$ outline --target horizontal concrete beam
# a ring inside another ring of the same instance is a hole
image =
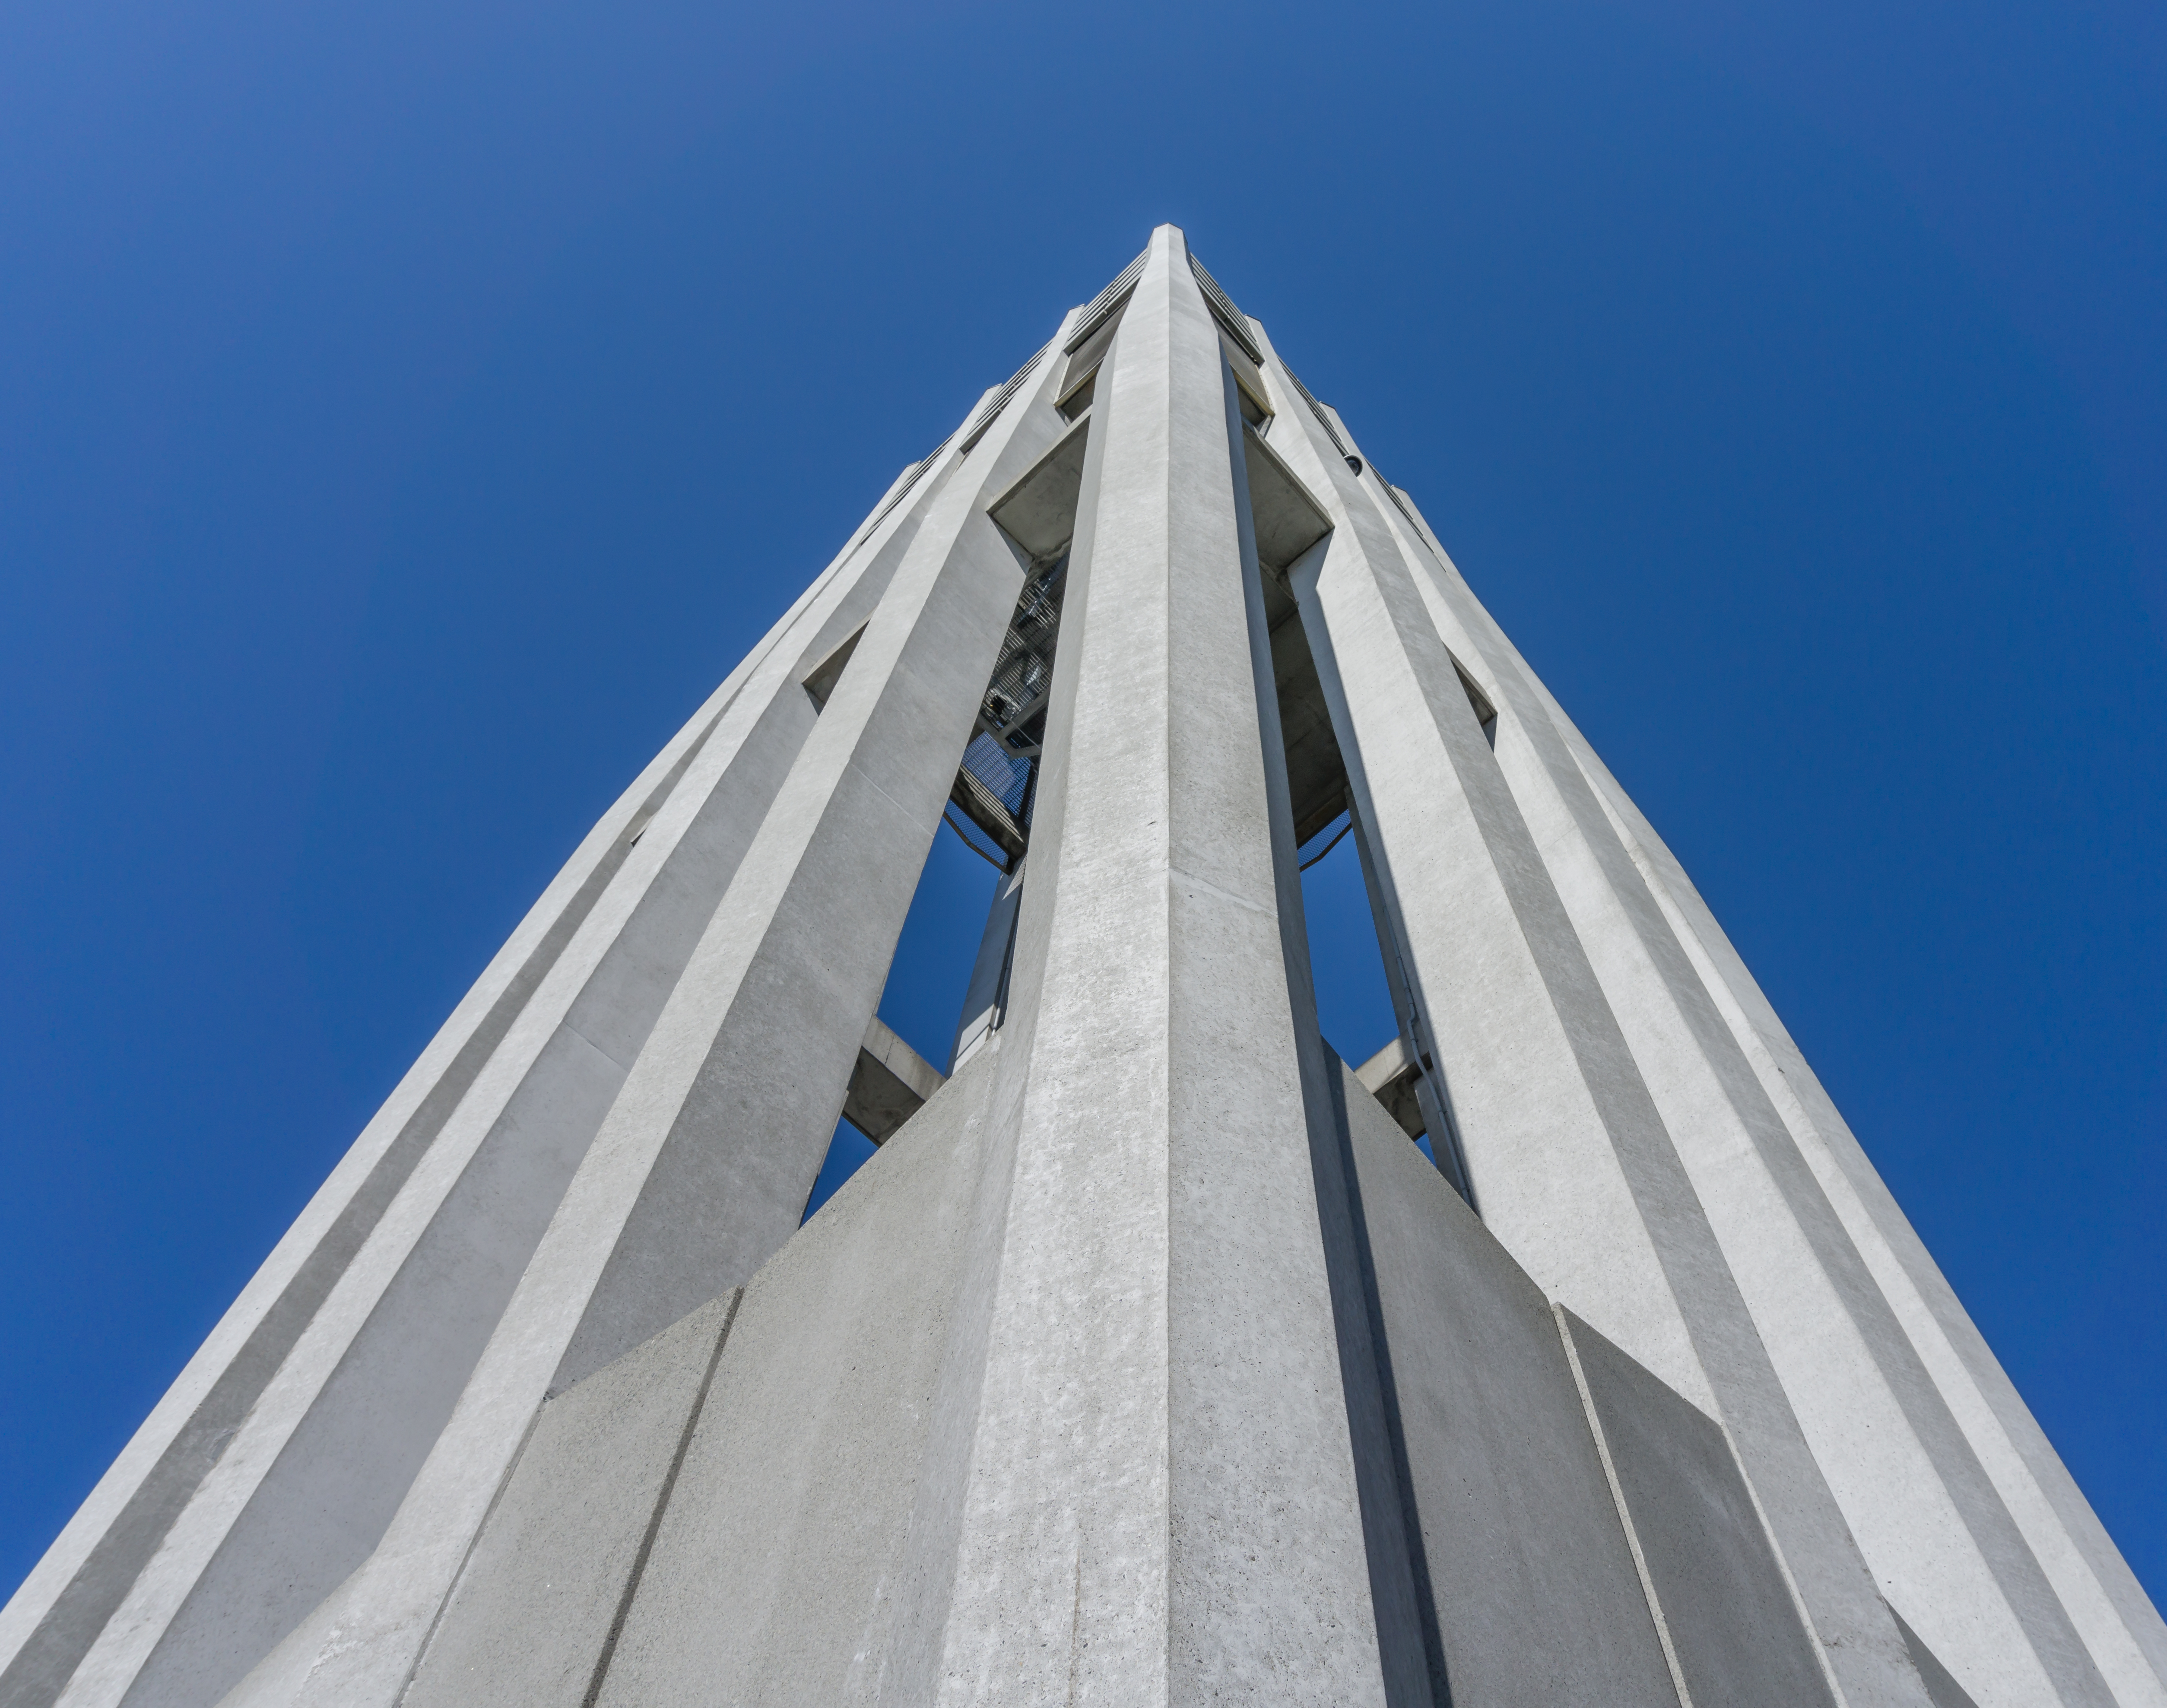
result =
[[[881,1144],[916,1112],[945,1082],[945,1078],[876,1016],[871,1021],[861,1048],[844,1105],[844,1116],[877,1145]]]
[[[1357,1079],[1386,1109],[1412,1138],[1420,1138],[1427,1130],[1427,1120],[1419,1105],[1419,1066],[1403,1038],[1396,1038],[1354,1071]]]

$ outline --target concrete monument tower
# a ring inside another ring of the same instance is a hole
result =
[[[829,566],[586,838],[0,1617],[4,1708],[422,1708],[726,1704],[1838,1705],[1856,1708],[2167,1708],[2167,1630],[1682,869],[1463,581],[1417,510],[1168,228],[892,490]],[[945,1074],[876,1016],[921,864],[949,814],[1005,865]],[[1319,1036],[1302,910],[1299,851],[1344,814],[1360,853],[1400,1035],[1352,1069]],[[816,1217],[803,1211],[842,1113],[882,1146]]]

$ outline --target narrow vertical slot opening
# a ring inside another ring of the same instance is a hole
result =
[[[1310,644],[1287,578],[1294,565],[1322,541],[1331,528],[1324,511],[1252,425],[1244,432],[1246,466],[1283,738],[1319,1024],[1326,1039],[1424,1154],[1472,1203],[1472,1194],[1451,1134],[1441,1078],[1423,1042],[1427,1036],[1403,975],[1395,977],[1396,957],[1341,752]],[[1486,734],[1494,729],[1495,714],[1469,686]]]
[[[808,1221],[965,1061],[990,1041],[1005,1015],[1009,971],[1036,794],[1088,420],[1079,423],[988,510],[1024,566],[1024,583],[978,709],[939,830],[928,852],[868,1037],[862,1046],[835,1132],[803,1213]]]

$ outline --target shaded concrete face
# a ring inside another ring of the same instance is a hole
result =
[[[2167,1633],[1683,872],[1450,565],[1407,494],[1382,485],[1372,468],[1362,482],[1408,560],[1438,631],[1502,708],[1498,757],[1740,1290],[1813,1460],[1876,1580],[1916,1605],[1937,1648],[1957,1656],[1980,1701],[2166,1702]],[[1868,1625],[1878,1627],[1879,1611],[1859,1601]],[[1895,1653],[1877,1633],[1869,1653]],[[1750,1461],[1762,1445],[1741,1435]]]
[[[1354,1172],[1382,1331],[1377,1342],[1404,1461],[1407,1500],[1417,1521],[1427,1593],[1443,1648],[1449,1699],[1455,1702],[1603,1702],[1674,1705],[1677,1696],[1546,1299],[1349,1071],[1340,1069]],[[1696,1701],[1792,1701],[1747,1694]]]
[[[175,1441],[182,1448],[227,1413],[191,1488],[172,1475],[187,1462],[170,1449],[8,1674],[28,1700],[50,1700],[66,1675],[56,1662],[40,1682],[36,1663],[86,1636],[70,1621],[101,1593],[115,1608],[67,1685],[70,1701],[209,1701],[368,1555],[429,1448],[623,1072],[571,1024],[612,989],[615,1028],[592,1027],[617,1048],[650,1021],[666,987],[673,940],[714,904],[810,720],[784,687],[792,660],[876,600],[915,518],[899,515],[857,563],[842,562],[815,586],[612,813],[535,911],[557,910],[530,944],[531,918],[498,962],[527,947],[518,973],[492,994],[495,968],[446,1030],[474,1026],[446,1065],[434,1045],[296,1228],[302,1233],[343,1188],[352,1194]],[[129,1550],[162,1544],[152,1567],[115,1583]],[[283,1262],[277,1253],[234,1313],[241,1317]],[[384,1149],[370,1153],[402,1107],[411,1109]],[[414,1082],[434,1066],[441,1074],[413,1106]],[[135,1517],[146,1508],[168,1526],[156,1534]],[[292,1337],[274,1369],[268,1337]],[[478,1025],[469,1019],[479,995],[495,998]]]
[[[1564,1314],[1592,1411],[1685,1683],[1696,1703],[1757,1702],[1831,1705],[1835,1700],[1743,1477],[1720,1428],[1569,1313]]]
[[[1976,1708],[1973,1700],[1898,1614],[1894,1615],[1899,1631],[1907,1642],[1913,1660],[1926,1687],[1934,1708]]]
[[[862,573],[880,542],[868,523],[596,825],[453,1013],[0,1616],[0,1701],[50,1701],[119,1606],[289,1356],[310,1361],[296,1346],[421,1164],[524,1014],[617,884],[637,831],[673,798],[691,766],[786,642],[819,622],[822,606]],[[881,537],[910,522],[898,515]]]
[[[1662,1122],[1815,1464],[1876,1581],[1931,1610],[1933,1634],[1977,1669],[1979,1694],[1990,1702],[2105,1701],[2104,1659],[2086,1654],[2071,1615],[2087,1607],[2080,1598],[2065,1612],[1882,1290],[1778,1109],[1778,1098],[1792,1101],[1784,1074],[1760,1078],[1723,1016],[1719,983],[1694,965],[1685,920],[1659,900],[1661,882],[1619,814],[1603,805],[1593,777],[1515,654],[1441,559],[1430,556],[1408,501],[1390,490],[1375,510],[1412,567],[1425,607],[1446,643],[1507,708],[1498,762]]]
[[[1511,697],[1477,682],[1498,722],[1486,735],[1421,570],[1386,517],[1399,511],[1335,451],[1339,425],[1309,410],[1274,360],[1269,370],[1300,432],[1282,440],[1282,453],[1340,522],[1331,539],[1293,578],[1348,767],[1387,951],[1398,950],[1412,1000],[1429,1032],[1485,1222],[1537,1280],[1732,1432],[1795,1578],[1852,1702],[1917,1705],[1922,1687],[1792,1405],[1500,759],[1515,734]]]
[[[720,1290],[743,1280],[792,1233],[837,1117],[914,883],[1021,577],[1019,565],[982,510],[1055,437],[1057,416],[1021,400],[1006,409],[927,505],[927,513],[571,1186],[447,1429],[369,1567],[339,1589],[343,1626],[383,1635],[323,1650],[309,1689],[335,1693],[395,1688],[397,1658],[420,1641],[433,1604],[430,1578],[453,1569],[505,1461],[508,1421],[550,1388],[565,1388]],[[892,852],[869,880],[862,856],[869,846]],[[774,1073],[777,1049],[794,1057],[794,1072]],[[427,1568],[392,1564],[419,1552]]]
[[[845,1098],[842,1115],[877,1146],[913,1116],[940,1085],[944,1078],[876,1016],[868,1024]]]

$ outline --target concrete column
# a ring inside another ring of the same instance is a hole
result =
[[[421,1471],[370,1559],[314,1617],[309,1640],[272,1657],[233,1700],[384,1704],[395,1700],[434,1613],[535,1408],[548,1392],[568,1387],[754,1271],[794,1230],[834,1126],[908,905],[1022,580],[1020,565],[984,509],[1056,437],[1051,411],[1009,406],[924,506],[923,519],[615,1097]],[[1046,384],[1054,365],[1041,362],[1029,385]]]
[[[1486,612],[1480,614],[1491,645],[1523,675],[1592,789],[1740,1050],[2058,1595],[2118,1701],[2159,1702],[2167,1675],[2167,1627],[1729,940],[1677,861]],[[1408,499],[1443,587],[1465,589],[1465,584]]]
[[[1820,1467],[1878,1580],[1904,1615],[1983,1705],[2051,1700],[2103,1704],[2111,1699],[2081,1639],[1844,1228],[1582,771],[1518,666],[1490,643],[1473,597],[1433,571],[1418,533],[1395,506],[1380,512],[1397,537],[1441,630],[1470,661],[1502,711],[1497,756],[1658,1106]]]
[[[1275,842],[1291,839],[1272,814],[1220,343],[1175,230],[1160,228],[1097,383],[1042,779],[992,1120],[1007,1125],[986,1242],[956,1311],[951,1381],[935,1394],[936,1431],[959,1450],[928,1465],[898,1599],[897,1652],[881,1700],[1359,1703],[1386,1700],[1361,1508],[1322,1237]]]
[[[350,1152],[0,1619],[0,1702],[116,1702],[131,1690],[162,1702],[212,1701],[364,1556],[413,1477],[686,952],[720,894],[812,720],[792,674],[865,618],[916,528],[917,505],[898,508],[830,565],[604,817]]]
[[[1274,361],[1274,447],[1324,503],[1336,524],[1322,556],[1305,565],[1295,584],[1387,904],[1408,950],[1408,974],[1432,1027],[1485,1222],[1540,1284],[1732,1430],[1845,1696],[1852,1703],[1922,1703],[1922,1686],[1808,1445],[1531,829],[1484,734],[1412,570],[1376,503]]]
[[[1640,816],[1412,513],[1379,508],[1407,552],[1439,625],[1470,660],[1503,713],[1498,752],[1665,1117],[1815,1452],[1872,1567],[1903,1615],[1980,1704],[2023,1701],[2167,1703],[2167,1689],[2139,1636],[2160,1625],[2139,1589],[2120,1610],[2106,1585],[2133,1579],[2036,1429],[2029,1431],[2108,1559],[2088,1560],[1967,1370],[1919,1283],[1927,1276],[2026,1425],[2031,1420],[1845,1127],[1841,1169],[1805,1100],[1841,1129],[1836,1113],[1696,893]],[[1898,1261],[1891,1228],[1910,1247],[1918,1265]],[[1790,1065],[1778,1069],[1767,1042],[1778,1037]]]

